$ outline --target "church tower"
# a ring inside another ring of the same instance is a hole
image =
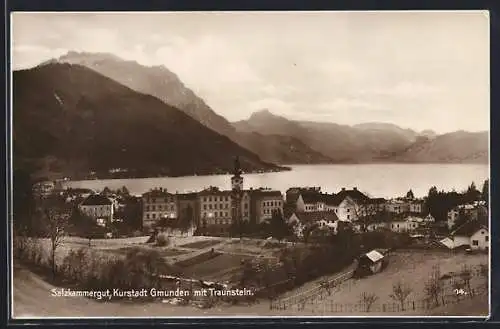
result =
[[[242,172],[240,165],[239,159],[237,156],[234,163],[234,168],[233,175],[231,178],[231,184],[232,188],[231,195],[232,220],[232,222],[240,224],[242,220],[242,206],[243,184],[243,177],[241,176]]]

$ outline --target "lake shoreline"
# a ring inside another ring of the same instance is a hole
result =
[[[392,198],[405,195],[411,188],[416,197],[425,197],[432,186],[436,186],[440,190],[450,191],[454,189],[458,191],[465,190],[474,181],[477,186],[482,186],[484,180],[489,179],[489,166],[473,164],[449,164],[445,165],[413,164],[379,164],[347,165],[338,164],[334,165],[295,165],[288,171],[243,174],[245,189],[269,188],[285,193],[288,188],[295,187],[318,186],[325,193],[337,193],[342,188],[356,188],[371,197],[377,197]],[[141,195],[151,189],[161,187],[173,193],[193,193],[214,186],[224,190],[231,190],[230,180],[231,174],[215,175],[168,177],[157,177],[126,179],[77,180],[63,182],[63,186],[75,188],[87,188],[99,191],[106,187],[115,190],[125,186],[131,194]]]

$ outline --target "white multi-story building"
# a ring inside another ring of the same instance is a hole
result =
[[[177,201],[176,194],[169,193],[166,189],[161,188],[157,188],[147,192],[142,195],[143,207],[143,224],[145,227],[149,227],[158,221],[162,219],[176,219],[178,216],[177,205]]]
[[[80,203],[79,208],[82,213],[94,219],[101,225],[105,225],[105,223],[113,221],[114,208],[111,200],[104,196],[99,194],[93,194],[89,196],[84,200]]]

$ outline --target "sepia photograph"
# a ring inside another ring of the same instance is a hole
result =
[[[488,11],[202,11],[194,12],[11,12],[10,19],[11,170],[10,269],[10,315],[14,319],[281,317],[488,317],[490,313],[490,20]]]

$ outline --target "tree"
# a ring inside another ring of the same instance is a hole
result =
[[[270,222],[270,227],[272,235],[275,238],[279,241],[283,240],[284,238],[289,236],[292,235],[292,230],[290,226],[285,222],[282,212],[278,210],[273,210],[272,215]]]
[[[413,199],[415,198],[414,195],[413,191],[411,189],[407,192],[406,197],[408,199]]]
[[[130,196],[130,194],[126,186],[123,186],[120,191],[119,191],[121,195],[125,197],[126,196]]]
[[[439,306],[439,296],[441,296],[444,290],[444,288],[442,280],[440,280],[441,276],[439,267],[435,267],[433,271],[430,278],[429,279],[425,284],[424,288],[425,292],[426,295],[429,300],[433,300],[436,307]]]
[[[464,196],[465,200],[465,202],[471,202],[479,200],[481,197],[481,192],[478,191],[476,186],[474,182],[472,182],[470,186],[468,188]]]
[[[364,292],[360,295],[360,300],[361,304],[365,306],[365,312],[370,312],[372,306],[378,299],[378,298],[374,293],[370,293]]]
[[[32,236],[38,233],[35,225],[38,221],[34,222],[34,214],[36,209],[35,198],[33,191],[34,182],[30,173],[33,169],[22,165],[17,165],[13,171],[13,182],[12,197],[13,207],[12,211],[13,219],[13,231],[16,236]]]
[[[462,280],[464,288],[465,286],[467,290],[467,294],[471,292],[471,288],[470,283],[472,276],[472,272],[470,268],[466,265],[464,265],[459,275]]]
[[[487,206],[489,202],[489,179],[487,179],[486,181],[485,179],[482,189],[481,196],[482,200],[486,202]]]
[[[102,195],[105,195],[106,196],[111,194],[113,192],[110,190],[111,189],[106,186],[102,191]]]
[[[392,288],[392,293],[388,296],[392,299],[397,302],[401,304],[401,310],[403,311],[406,309],[404,308],[406,300],[413,291],[412,288],[400,281],[395,284],[394,284]]]
[[[182,233],[183,234],[189,231],[189,227],[190,228],[193,226],[194,220],[194,211],[191,205],[190,204],[184,209],[183,210],[179,219],[179,227]]]
[[[57,270],[56,257],[55,259],[56,250],[61,243],[66,233],[65,231],[68,225],[69,219],[71,215],[71,209],[58,195],[52,195],[43,200],[41,207],[42,217],[42,221],[45,228],[45,236],[49,238],[51,243],[51,265],[54,277],[56,274]]]
[[[303,235],[303,239],[305,244],[307,244],[309,241],[310,236],[311,236],[313,231],[317,228],[317,223],[312,223],[314,224],[307,224],[304,228],[302,233]]]
[[[434,186],[430,188],[428,194],[428,198],[430,198],[434,196],[438,195],[438,191],[436,186]]]

